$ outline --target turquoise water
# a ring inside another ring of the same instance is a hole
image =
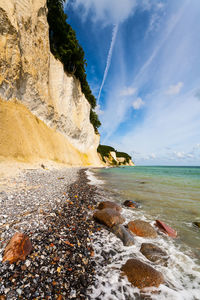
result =
[[[97,169],[94,171],[97,178],[104,181],[104,189],[108,192],[113,194],[113,199],[118,202],[122,202],[128,198],[141,203],[141,208],[140,210],[152,220],[159,219],[163,221],[178,231],[178,237],[175,242],[182,250],[187,252],[195,258],[200,259],[199,253],[200,247],[200,229],[195,227],[191,222],[200,221],[200,167],[165,167],[157,166],[151,167],[137,166],[135,167],[114,168],[102,169]]]

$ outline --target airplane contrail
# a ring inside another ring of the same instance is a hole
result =
[[[113,29],[111,42],[107,58],[106,66],[105,69],[102,82],[100,88],[99,93],[97,99],[97,104],[99,104],[99,99],[100,101],[101,94],[105,81],[106,80],[110,65],[112,57],[113,50],[116,39],[117,34],[118,30],[118,24],[115,24]]]

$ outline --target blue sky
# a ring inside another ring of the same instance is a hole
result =
[[[91,88],[98,101],[97,109],[102,125],[100,129],[101,143],[113,146],[118,150],[130,153],[137,164],[150,165],[200,165],[200,14],[200,0],[194,0],[105,0],[67,0],[65,8],[69,22],[76,31],[77,37],[85,52],[87,63],[87,77]]]

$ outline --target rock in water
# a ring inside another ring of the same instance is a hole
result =
[[[108,208],[104,208],[106,209],[99,210],[94,213],[94,219],[95,219],[101,223],[109,227],[110,228],[115,225],[122,224],[125,220],[120,214],[118,211]]]
[[[123,205],[127,207],[136,208],[138,208],[140,205],[136,202],[132,200],[127,200],[125,201],[124,201]]]
[[[157,233],[153,227],[147,222],[140,220],[134,220],[136,221],[131,221],[128,223],[128,227],[130,231],[131,231],[135,234],[142,237],[152,238],[156,238],[157,237]]]
[[[134,238],[133,236],[123,225],[119,224],[120,225],[116,225],[112,227],[111,232],[112,232],[119,238],[120,238],[123,243],[124,246],[129,246],[134,245]]]
[[[122,267],[121,269],[125,274],[128,278],[129,282],[131,282],[134,286],[139,288],[140,289],[148,287],[153,287],[153,286],[157,287],[161,284],[164,283],[164,279],[163,274],[153,268],[149,265],[140,261],[141,260],[135,259],[129,259]]]
[[[169,257],[167,256],[167,252],[166,252],[157,246],[153,244],[149,243],[143,243],[141,246],[140,252],[149,260],[156,263],[166,265],[167,261]]]
[[[177,232],[169,226],[165,224],[165,223],[159,220],[156,220],[156,226],[163,232],[169,236],[175,238],[177,237]]]
[[[193,222],[193,226],[194,224],[195,226],[200,228],[200,221],[198,222]]]
[[[8,261],[11,263],[17,262],[19,260],[25,260],[26,256],[30,254],[32,250],[32,245],[30,240],[28,236],[22,233],[18,232],[17,234],[16,232],[7,245],[5,249],[3,258],[3,262]]]
[[[105,208],[109,208],[114,209],[119,212],[123,211],[122,210],[122,208],[117,204],[111,201],[102,201],[104,202],[100,202],[97,208],[101,210]]]

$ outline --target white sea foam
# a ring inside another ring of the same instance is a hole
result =
[[[104,181],[96,178],[90,170],[86,170],[86,174],[89,180],[90,180],[89,184],[94,185],[101,185],[105,182]]]
[[[93,240],[93,245],[95,252],[95,260],[97,264],[97,270],[96,281],[89,291],[91,299],[117,300],[138,299],[142,299],[139,290],[131,285],[126,277],[122,275],[120,270],[123,264],[130,258],[137,258],[151,265],[165,276],[165,284],[160,285],[159,288],[146,289],[143,293],[145,295],[143,299],[149,295],[154,300],[200,300],[200,267],[197,263],[194,258],[189,257],[187,254],[182,252],[179,244],[173,239],[168,237],[163,234],[159,234],[157,238],[153,239],[149,239],[140,237],[135,237],[135,245],[127,247],[123,246],[122,242],[112,233],[103,228],[101,231],[96,233],[92,236]],[[145,258],[140,251],[141,244],[144,243],[153,243],[165,250],[169,256],[168,266],[156,265]],[[151,217],[143,214],[142,210],[123,209],[122,214],[126,218],[126,223],[131,220],[138,219],[144,220],[150,222],[154,227],[154,222]],[[112,249],[115,253],[111,255],[111,259],[105,259],[102,255],[102,251],[109,254]],[[154,293],[151,293],[153,289]]]

